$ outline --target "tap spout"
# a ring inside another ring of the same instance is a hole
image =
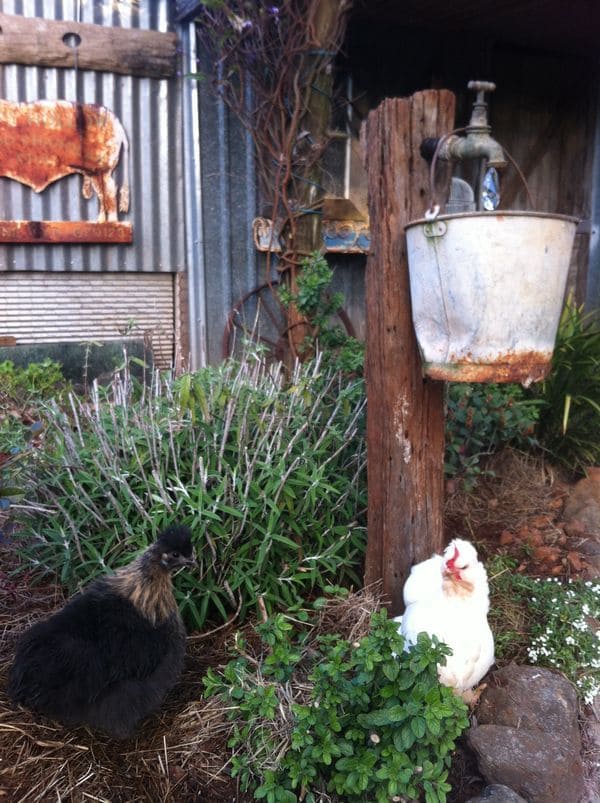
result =
[[[449,136],[440,148],[439,157],[444,160],[461,161],[468,159],[486,159],[488,166],[501,170],[507,167],[507,161],[502,148],[499,143],[494,140],[487,131],[479,130],[475,131],[467,129],[467,136],[463,137],[456,135]]]
[[[447,135],[442,141],[430,139],[423,142],[421,148],[421,152],[424,158],[431,158],[433,152],[439,142],[438,157],[447,161],[461,161],[467,159],[478,159],[485,158],[489,166],[501,170],[508,166],[503,149],[491,136],[487,116],[487,104],[484,98],[484,94],[495,90],[495,83],[480,81],[471,81],[468,85],[469,89],[477,93],[469,124],[465,130],[467,136]]]

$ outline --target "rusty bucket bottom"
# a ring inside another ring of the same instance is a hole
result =
[[[436,380],[456,382],[507,383],[519,383],[527,387],[531,384],[545,379],[551,369],[551,354],[545,359],[531,360],[531,354],[524,355],[511,355],[510,361],[496,361],[488,363],[477,363],[469,361],[446,363],[439,363],[425,362],[423,366],[425,376]]]

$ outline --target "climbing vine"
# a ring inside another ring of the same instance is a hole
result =
[[[304,259],[322,246],[320,209],[324,195],[322,157],[330,141],[329,128],[332,92],[332,65],[342,43],[350,0],[282,0],[276,4],[262,0],[204,0],[197,24],[199,39],[214,57],[214,69],[211,79],[217,93],[250,133],[255,144],[259,188],[274,223],[266,268],[268,282],[272,274],[272,251],[277,247],[281,252],[277,265],[292,293],[297,293],[297,277]],[[287,309],[290,344],[295,355],[306,334],[301,324],[302,314],[292,305]]]

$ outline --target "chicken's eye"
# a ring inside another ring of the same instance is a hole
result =
[[[178,558],[180,557],[180,553],[178,551],[174,551],[171,553],[173,558]]]

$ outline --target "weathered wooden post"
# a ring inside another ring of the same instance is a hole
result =
[[[407,257],[404,228],[409,221],[422,217],[430,202],[429,167],[418,151],[424,138],[441,136],[454,128],[455,98],[448,90],[426,90],[405,99],[387,99],[369,115],[365,128],[371,241],[367,264],[366,293],[367,352],[366,356],[368,473],[368,540],[365,571],[366,584],[382,579],[384,592],[391,602],[391,612],[396,614],[402,611],[402,585],[413,563],[424,559],[442,548],[444,426],[443,383],[423,379],[419,354],[412,324]]]

